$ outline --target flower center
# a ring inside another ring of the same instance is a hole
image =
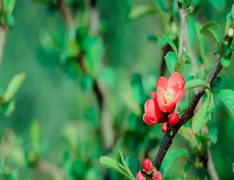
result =
[[[173,98],[173,93],[172,89],[168,90],[170,89],[167,89],[164,95],[165,100],[165,104],[166,103],[172,102]]]

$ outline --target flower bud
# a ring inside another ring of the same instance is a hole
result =
[[[153,164],[152,164],[151,160],[146,158],[146,159],[143,160],[142,165],[142,166],[146,172],[151,172],[153,168]]]
[[[228,30],[228,35],[230,38],[234,36],[234,30],[231,26]]]
[[[162,180],[162,176],[160,172],[161,171],[156,171],[154,175],[154,180]]]
[[[169,117],[169,125],[172,126],[176,126],[179,121],[179,117],[177,113],[173,112],[175,113],[170,114]]]
[[[162,125],[162,130],[161,128],[162,132],[165,132],[163,133],[167,132],[168,128],[167,126],[167,122],[164,122]]]
[[[143,171],[138,171],[137,175],[136,176],[136,180],[145,180],[145,178],[142,172]]]

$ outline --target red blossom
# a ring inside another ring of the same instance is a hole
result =
[[[184,88],[185,82],[183,77],[180,73],[176,72],[167,80],[165,77],[159,77],[157,84],[157,90],[156,94],[159,108],[164,112],[164,113],[173,111],[175,108],[177,104],[182,98],[184,94],[185,90]]]
[[[150,99],[145,102],[144,108],[145,112],[143,116],[143,119],[145,123],[149,125],[153,125],[159,123],[161,123],[162,122],[164,118],[163,119],[164,114],[165,113],[161,112],[160,108],[159,108],[156,95],[153,93],[151,93],[153,97],[153,98]]]

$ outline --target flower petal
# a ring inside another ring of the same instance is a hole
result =
[[[168,89],[174,88],[174,89],[178,88],[179,89],[183,89],[184,87],[185,82],[183,77],[180,73],[176,72],[172,74],[168,81]]]
[[[157,85],[156,84],[158,90],[159,86],[160,87],[164,89],[165,91],[167,89],[168,81],[165,77],[162,76],[158,78]]]
[[[156,95],[159,108],[162,110],[161,107],[165,105],[164,95],[165,93],[165,89],[161,88],[163,87],[158,87],[157,90]]]

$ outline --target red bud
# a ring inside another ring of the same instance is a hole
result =
[[[137,175],[136,176],[136,180],[144,180],[145,179],[143,174],[142,171],[138,171]]]
[[[168,128],[167,126],[167,122],[164,122],[162,125],[162,130],[161,128],[162,132],[165,132],[163,133],[167,132]]]
[[[156,173],[154,175],[154,180],[162,180],[162,176],[160,172],[161,171],[156,171]]]
[[[153,167],[151,160],[146,158],[147,159],[144,159],[142,163],[142,167],[144,168],[146,172],[148,172],[152,171]]]
[[[173,112],[175,113],[170,114],[169,117],[169,124],[172,126],[176,126],[179,121],[179,117],[177,113]]]

